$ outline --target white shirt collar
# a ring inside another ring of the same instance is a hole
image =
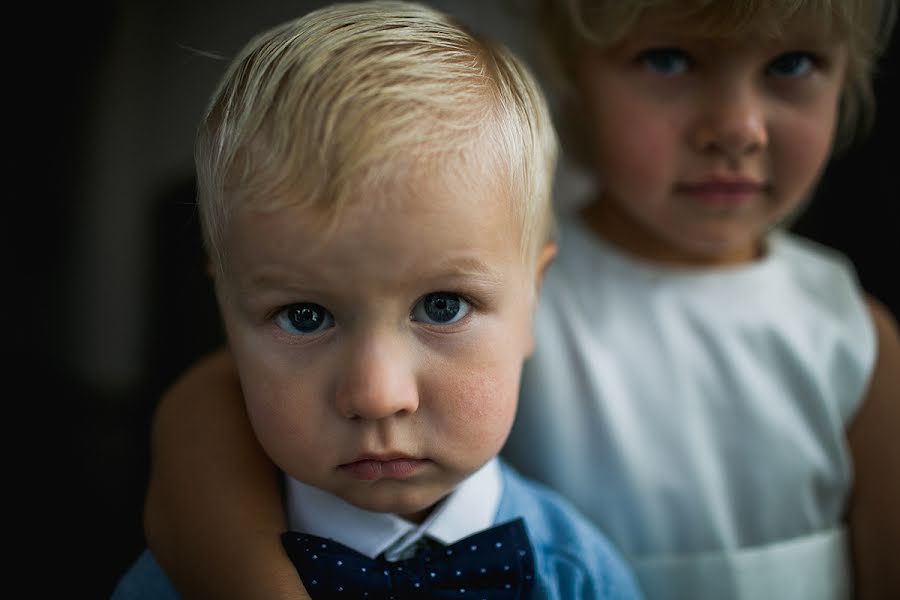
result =
[[[285,475],[286,495],[285,503],[288,525],[291,530],[332,539],[373,559],[384,552],[387,560],[395,560],[403,556],[404,552],[426,535],[444,544],[450,544],[493,525],[502,492],[502,483],[498,461],[494,458],[459,484],[420,525],[393,514],[367,511],[350,504],[335,496]]]

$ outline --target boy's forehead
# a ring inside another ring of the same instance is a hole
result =
[[[263,282],[270,288],[289,282],[317,283],[333,289],[356,282],[382,286],[405,286],[413,282],[456,276],[496,282],[508,279],[512,266],[520,267],[523,259],[518,249],[520,233],[503,197],[498,197],[491,186],[476,188],[455,188],[448,182],[441,182],[446,172],[440,171],[386,179],[367,188],[360,187],[347,204],[326,223],[307,207],[286,205],[273,210],[245,209],[235,215],[225,242],[232,276],[236,277],[240,288],[255,289]]]
[[[364,156],[365,160],[351,160],[354,156],[337,156],[325,172],[313,165],[292,162],[265,174],[258,170],[250,170],[247,182],[239,182],[229,200],[232,209],[224,230],[232,229],[240,214],[269,213],[298,208],[321,235],[310,241],[312,245],[321,244],[330,232],[362,232],[383,214],[414,213],[424,216],[440,211],[456,211],[485,216],[489,213],[503,215],[504,220],[491,219],[498,234],[518,240],[525,247],[533,238],[523,216],[531,209],[532,197],[522,193],[533,173],[525,173],[515,149],[511,150],[497,130],[502,128],[497,118],[481,116],[482,127],[465,127],[445,132],[446,127],[432,128],[414,126],[423,135],[409,137],[410,143],[388,146]],[[452,206],[436,204],[436,198],[453,199]]]
[[[505,169],[498,167],[483,144],[476,144],[449,152],[430,153],[424,148],[394,156],[357,173],[341,188],[334,188],[317,197],[304,197],[302,192],[281,194],[276,198],[245,198],[233,216],[233,222],[238,223],[244,217],[260,223],[254,216],[272,215],[292,219],[300,217],[320,233],[320,241],[325,241],[331,234],[346,235],[364,231],[380,223],[382,227],[389,223],[383,220],[384,215],[416,215],[424,221],[435,213],[447,215],[461,213],[477,215],[500,214],[506,218],[493,221],[496,226],[513,226],[515,213]],[[303,189],[303,175],[295,179],[295,188]]]
[[[313,211],[327,221],[350,224],[354,220],[364,220],[376,213],[398,211],[411,211],[426,215],[432,209],[438,209],[435,198],[454,198],[456,209],[484,213],[491,212],[495,206],[506,208],[512,217],[513,199],[509,191],[509,171],[496,148],[482,140],[462,141],[453,148],[436,149],[425,146],[410,148],[382,159],[349,177],[341,189],[333,189],[323,197],[313,199]]]

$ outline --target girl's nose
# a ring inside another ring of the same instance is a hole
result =
[[[732,90],[719,87],[708,92],[708,96],[701,106],[691,132],[691,143],[697,151],[706,154],[722,154],[731,161],[735,161],[764,149],[768,144],[767,119],[765,101],[749,84],[743,87],[733,86]]]
[[[408,349],[402,344],[383,337],[373,337],[357,343],[347,352],[345,363],[339,366],[335,396],[336,405],[341,415],[349,419],[378,420],[393,416],[413,413],[418,409],[419,399],[414,363]]]

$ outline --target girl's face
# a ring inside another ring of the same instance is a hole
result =
[[[607,49],[586,48],[576,67],[576,81],[583,105],[594,167],[601,185],[601,198],[588,209],[589,222],[608,240],[648,260],[685,265],[727,265],[751,260],[759,254],[759,238],[768,228],[799,207],[812,190],[830,155],[847,60],[844,41],[823,35],[799,18],[785,27],[784,36],[778,40],[754,34],[725,39],[683,30],[659,16],[644,16],[623,43]]]

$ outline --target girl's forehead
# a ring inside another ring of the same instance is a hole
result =
[[[625,40],[642,35],[679,35],[693,38],[725,41],[734,40],[775,41],[801,39],[819,43],[838,43],[846,37],[846,30],[832,12],[805,7],[789,11],[778,3],[758,5],[754,8],[746,8],[742,11],[726,10],[731,2],[705,4],[701,7],[690,8],[691,3],[662,6],[645,10],[634,22],[629,32],[625,34]]]

